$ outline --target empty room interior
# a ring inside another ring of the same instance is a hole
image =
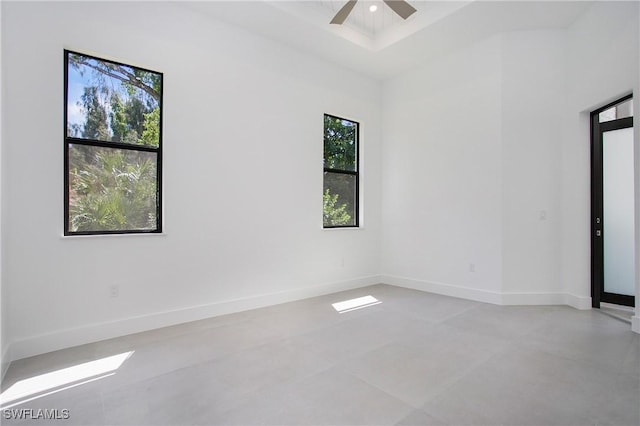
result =
[[[640,131],[635,123],[640,115],[640,2],[634,1],[437,1],[268,0],[262,1],[1,2],[0,211],[1,424],[117,425],[640,425],[640,315],[635,307],[640,286]]]

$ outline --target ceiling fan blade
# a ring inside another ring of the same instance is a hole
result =
[[[338,12],[329,24],[343,24],[347,18],[357,2],[357,0],[349,0]]]
[[[388,5],[393,11],[405,20],[414,13],[417,12],[415,8],[404,0],[384,0],[384,3]]]

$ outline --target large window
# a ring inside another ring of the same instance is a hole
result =
[[[324,114],[324,176],[323,199],[323,224],[325,228],[354,227],[359,227],[359,170],[358,159],[359,123],[331,115]]]
[[[64,55],[65,86],[64,117],[65,173],[64,235],[144,233],[162,233],[161,202],[162,133],[162,74],[148,70],[65,50]]]

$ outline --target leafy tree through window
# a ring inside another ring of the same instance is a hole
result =
[[[65,50],[65,235],[89,234],[161,232],[162,96],[162,74],[152,71]]]
[[[324,114],[324,177],[323,200],[323,224],[325,228],[346,227],[359,227],[359,180],[358,159],[359,123],[330,115]]]

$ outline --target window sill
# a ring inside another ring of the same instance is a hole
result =
[[[161,233],[136,233],[114,234],[101,234],[85,235],[81,234],[75,235],[61,235],[60,239],[64,240],[71,239],[82,239],[105,238],[118,238],[127,237],[132,238],[141,237],[149,237],[153,236],[158,237],[162,237],[167,236],[167,233],[163,232]]]

